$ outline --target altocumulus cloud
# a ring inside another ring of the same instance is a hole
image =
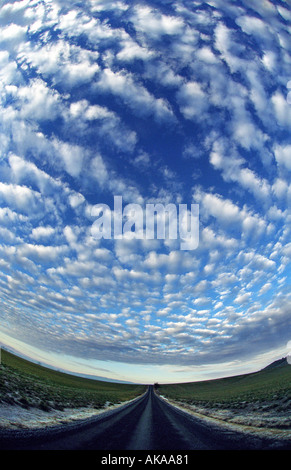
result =
[[[291,107],[287,100],[290,71],[290,43],[291,11],[287,2],[272,0],[262,2],[238,1],[172,2],[86,1],[81,3],[37,0],[3,1],[0,10],[0,168],[0,268],[1,331],[12,347],[18,340],[39,350],[82,359],[138,364],[189,367],[225,363],[251,363],[271,351],[282,351],[290,339],[290,205],[291,201],[290,150]],[[127,203],[197,203],[200,207],[200,240],[197,250],[181,251],[177,240],[97,240],[92,235],[92,207],[99,203],[113,204],[113,195],[121,195]]]

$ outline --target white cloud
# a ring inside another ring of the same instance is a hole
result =
[[[0,50],[0,84],[1,90],[3,86],[12,84],[16,82],[20,79],[20,75],[18,69],[17,63],[11,58],[9,52],[6,50]]]
[[[14,184],[7,184],[0,182],[0,199],[8,204],[9,208],[12,208],[18,211],[26,213],[26,214],[33,213],[40,211],[42,207],[41,194],[27,187]]]
[[[151,251],[148,255],[144,261],[144,267],[148,269],[158,270],[162,269],[166,269],[167,273],[173,273],[193,268],[193,259],[188,253],[179,251],[172,251],[168,254],[164,254],[155,252],[156,251]]]
[[[60,15],[58,22],[58,26],[65,34],[71,38],[83,36],[86,37],[87,41],[96,48],[97,45],[103,41],[122,41],[130,37],[123,28],[115,28],[110,26],[106,20],[102,21],[94,15],[87,14],[81,9],[73,6],[71,10],[67,13]]]
[[[146,60],[155,56],[156,54],[152,51],[151,51],[146,48],[141,46],[130,38],[126,38],[122,43],[122,49],[117,53],[116,58],[121,61],[129,62],[135,59]]]
[[[256,237],[261,235],[267,231],[267,223],[260,215],[252,212],[245,207],[241,208],[229,199],[225,199],[216,194],[206,193],[198,190],[194,196],[194,200],[201,205],[200,213],[206,218],[210,216],[214,218],[223,228],[239,233],[240,236],[247,237],[251,236]]]
[[[93,177],[97,180],[101,187],[105,186],[106,181],[109,181],[109,174],[106,167],[101,155],[96,155],[91,161],[91,162],[90,166]]]
[[[116,10],[119,11],[125,11],[129,8],[128,5],[123,2],[119,0],[115,1],[113,5],[112,0],[90,0],[90,5],[93,12],[96,11],[104,11],[102,10],[108,11],[112,11],[112,9],[116,15]]]
[[[264,65],[267,69],[273,72],[275,71],[277,63],[277,56],[275,52],[271,50],[266,50],[268,51],[265,51],[263,56],[262,61]]]
[[[243,262],[245,264],[251,269],[256,270],[272,270],[276,268],[276,263],[272,260],[261,254],[257,253],[253,251],[246,251],[244,252],[240,252],[238,255],[238,260]]]
[[[275,116],[278,123],[278,124],[283,126],[288,127],[291,125],[291,107],[288,103],[285,96],[279,91],[278,91],[273,94],[271,98],[271,102],[273,106]]]
[[[182,84],[183,78],[174,71],[167,63],[163,61],[162,57],[158,57],[160,58],[156,61],[150,61],[145,64],[145,72],[144,74],[145,78],[149,78],[155,81],[159,84],[161,84],[167,87],[177,87]]]
[[[178,17],[164,15],[157,10],[153,10],[147,6],[139,6],[134,7],[134,12],[131,17],[131,19],[136,29],[146,35],[153,39],[158,39],[164,35],[178,35],[182,33],[184,26],[183,20]]]
[[[35,164],[24,159],[14,154],[10,154],[8,158],[12,174],[12,178],[17,184],[24,183],[28,181],[36,184],[39,190],[43,194],[49,194],[55,190],[60,187],[60,183],[55,180],[42,170],[39,169]]]
[[[29,119],[40,120],[44,119],[49,120],[54,120],[60,112],[60,97],[56,91],[49,89],[46,83],[40,79],[34,79],[29,82],[29,85],[11,89],[12,95],[14,99],[18,100],[16,107],[19,107],[19,114],[20,118]]]
[[[243,0],[244,5],[258,13],[264,17],[268,18],[273,16],[276,12],[276,7],[273,3],[268,0],[263,0],[259,3],[255,3],[250,0]]]
[[[15,47],[22,42],[25,38],[27,30],[27,27],[18,25],[14,23],[10,23],[10,24],[2,28],[1,29],[0,44],[4,45],[10,49],[10,48]]]
[[[285,168],[290,171],[291,169],[291,145],[281,145],[277,144],[274,148],[274,153],[277,161],[279,165],[284,167]]]
[[[208,109],[208,104],[207,97],[202,88],[200,84],[196,82],[188,82],[182,86],[177,93],[177,99],[180,106],[180,110],[186,119],[192,119],[200,121],[205,119],[204,112]]]
[[[240,26],[245,33],[254,37],[260,38],[264,43],[264,47],[271,41],[273,40],[272,36],[272,32],[270,29],[270,25],[267,25],[264,21],[259,18],[253,16],[249,16],[245,15],[240,17],[236,19],[236,23]]]
[[[290,188],[288,184],[285,179],[281,177],[277,177],[274,182],[272,186],[272,190],[275,195],[278,199],[283,200],[287,198],[290,190]]]
[[[34,261],[41,262],[39,261],[49,262],[53,262],[57,259],[64,255],[67,251],[67,246],[52,246],[42,245],[28,244],[24,244],[19,246],[17,250],[17,254],[21,257],[26,257]]]
[[[15,223],[19,221],[23,222],[27,222],[28,218],[28,217],[18,213],[14,211],[7,207],[0,207],[0,220],[2,225],[9,225],[13,223],[15,224]]]
[[[45,239],[50,237],[55,233],[55,229],[53,227],[49,226],[39,226],[34,228],[33,229],[31,235],[32,238],[37,240],[40,239],[44,238]]]
[[[55,139],[53,142],[53,144],[57,157],[60,158],[63,162],[65,170],[72,176],[75,177],[79,176],[82,169],[83,162],[87,153],[85,149],[81,146],[60,141]]]
[[[22,18],[22,17],[25,12],[26,7],[30,4],[29,0],[19,0],[21,1],[16,1],[12,3],[9,2],[4,4],[3,5],[0,10],[0,17],[1,21],[6,22],[8,22],[12,20],[17,21],[17,20]]]
[[[271,287],[272,289],[272,285],[269,281],[268,283],[264,284],[260,290],[259,293],[259,295],[262,295],[269,291],[270,291]]]
[[[233,119],[233,136],[236,141],[243,147],[248,150],[255,148],[263,148],[264,144],[268,137],[264,135],[262,131],[255,125],[250,117],[247,113],[243,114],[243,108],[241,108],[241,112],[237,112],[236,115],[237,119]]]
[[[110,69],[107,68],[102,71],[99,81],[96,85],[98,90],[102,90],[106,92],[109,92],[118,97],[122,98],[126,105],[130,107],[134,112],[136,114],[140,116],[146,116],[153,115],[158,121],[169,120],[173,120],[173,113],[168,104],[163,98],[156,98],[145,88],[141,85],[135,82],[132,75],[119,72],[114,72]]]
[[[196,52],[196,56],[202,61],[208,64],[215,64],[219,63],[219,60],[209,47],[205,46],[204,46]]]
[[[198,48],[198,43],[200,35],[198,31],[194,28],[187,26],[183,32],[175,41],[172,45],[172,53],[174,57],[178,60],[180,64],[185,66],[195,60],[196,51],[195,46]]]
[[[13,244],[13,245],[18,243],[22,241],[21,238],[17,237],[14,232],[13,232],[5,227],[0,227],[0,236],[4,243]]]
[[[291,14],[290,10],[287,9],[287,8],[280,6],[282,5],[277,5],[276,7],[280,14],[285,20],[290,21],[291,21]]]
[[[235,53],[235,50],[243,49],[243,46],[236,44],[232,36],[235,34],[234,30],[230,30],[228,27],[221,23],[219,23],[215,30],[215,48],[219,51],[222,58],[226,62],[230,69],[231,73],[238,72],[240,69],[245,67],[245,60],[240,58],[238,53]]]
[[[69,203],[71,206],[71,207],[75,209],[76,208],[83,204],[85,201],[85,199],[83,195],[79,193],[73,193],[69,195]]]
[[[36,67],[39,72],[45,77],[52,77],[53,83],[57,84],[62,82],[66,83],[66,87],[71,87],[86,83],[91,82],[94,76],[99,70],[99,66],[96,61],[100,54],[96,51],[90,51],[60,39],[55,42],[48,42],[44,45],[34,46],[30,43],[24,43],[19,54],[19,58],[30,65]]]
[[[248,293],[241,293],[235,298],[234,302],[237,304],[241,305],[245,304],[250,301],[251,297],[251,294],[247,292]]]
[[[240,245],[237,239],[227,236],[227,234],[223,234],[215,232],[211,227],[207,226],[201,230],[200,244],[200,248],[204,248],[207,250],[213,250],[217,248],[221,249],[227,249],[229,253],[230,253]],[[215,251],[210,253],[210,257],[211,256],[216,253]]]
[[[66,116],[67,122],[67,126],[70,127],[74,124],[81,132],[91,132],[94,125],[94,132],[106,137],[111,142],[109,143],[126,152],[132,152],[136,146],[137,140],[137,136],[135,132],[127,128],[117,114],[111,111],[107,107],[96,105],[92,105],[86,100],[84,99],[70,104],[69,112]],[[89,124],[87,128],[87,120]],[[71,121],[73,117],[74,122]]]
[[[216,170],[220,170],[225,181],[231,181],[239,183],[241,187],[248,191],[261,200],[269,203],[271,187],[268,181],[258,176],[254,171],[244,166],[248,164],[246,160],[238,155],[236,149],[234,149],[230,156],[224,153],[231,151],[225,140],[217,140],[213,145],[212,151],[210,154],[210,162]]]

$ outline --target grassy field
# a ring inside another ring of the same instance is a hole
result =
[[[185,403],[209,407],[220,407],[243,408],[253,404],[276,407],[290,412],[291,398],[291,367],[285,359],[272,364],[267,368],[255,373],[213,380],[179,384],[173,384],[159,385],[158,392],[162,395],[170,399],[181,401]]]
[[[124,384],[114,383],[83,378],[52,370],[21,358],[7,351],[2,349],[1,354],[0,377],[0,403],[15,404],[22,406],[24,408],[36,407],[45,411],[53,409],[61,410],[65,408],[88,407],[100,408],[109,403],[115,404],[132,399],[143,393],[146,389],[144,385]]]

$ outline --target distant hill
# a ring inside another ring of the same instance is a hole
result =
[[[72,373],[74,376],[88,379],[93,380],[101,381],[119,384],[125,384],[138,385],[137,383],[128,381],[124,381],[110,378],[107,378],[103,376],[99,376],[86,374],[76,373]],[[60,372],[67,373],[66,371],[60,370],[58,371]]]
[[[284,358],[282,358],[273,362],[264,368],[263,367],[262,371],[271,369],[284,366],[288,364],[287,359],[285,356]]]
[[[288,363],[286,357],[273,362],[263,369],[259,371],[242,375],[204,381],[172,384],[161,384],[159,387],[159,393],[169,398],[203,404],[220,402],[223,403],[238,402],[267,401],[288,400],[291,392],[291,367]]]
[[[21,360],[26,362],[28,364],[33,364],[40,367],[47,369],[49,371],[53,371],[62,374],[70,376],[77,377],[85,379],[111,383],[122,384],[137,385],[141,385],[134,382],[119,380],[101,376],[71,372],[66,371],[62,369],[59,369],[55,367],[43,364],[39,362],[34,361],[30,358],[24,355],[15,352],[5,347],[0,347],[0,365],[1,363],[1,351],[4,355],[3,354],[4,362],[10,354],[11,359],[13,356],[15,361],[17,357],[21,364]]]

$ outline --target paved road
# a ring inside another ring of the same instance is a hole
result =
[[[273,448],[274,444],[268,441],[255,438],[250,439],[241,434],[209,424],[175,408],[154,394],[153,386],[149,388],[146,394],[132,403],[112,412],[87,421],[78,425],[70,425],[49,430],[37,431],[24,431],[0,437],[0,449],[53,450],[186,450],[205,450],[262,449]]]

